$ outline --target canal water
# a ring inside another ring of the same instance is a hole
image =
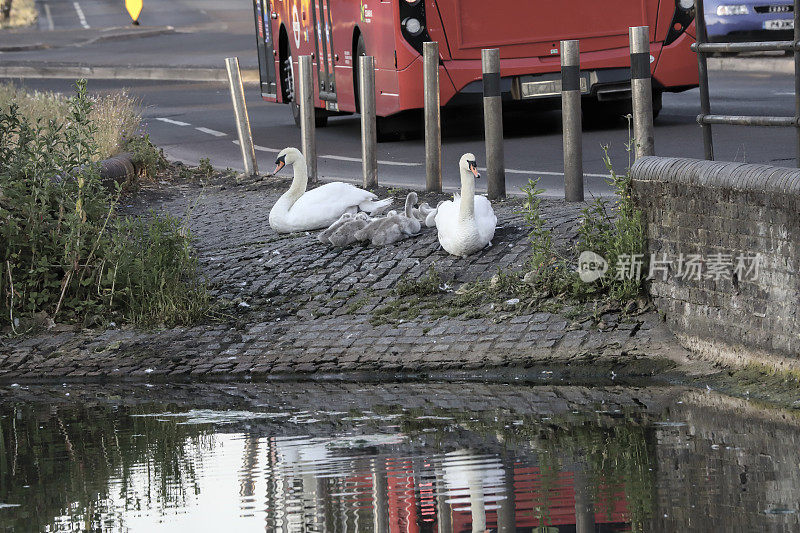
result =
[[[793,531],[800,531],[800,422],[794,412],[770,410],[708,391],[663,387],[516,386],[495,384],[413,384],[280,383],[272,384],[0,386],[0,531],[131,531],[444,532]]]

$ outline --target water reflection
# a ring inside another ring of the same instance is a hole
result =
[[[799,527],[796,502],[800,500],[798,426],[782,414],[771,419],[745,405],[714,397],[676,389],[583,389],[579,387],[411,386],[303,385],[303,392],[286,385],[201,386],[197,387],[71,389],[67,399],[62,388],[8,389],[0,392],[0,528],[11,531],[150,531],[155,530],[320,532],[647,531],[704,530],[751,531],[790,531]]]

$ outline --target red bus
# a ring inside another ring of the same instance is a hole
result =
[[[651,64],[654,92],[654,112],[659,111],[663,91],[682,91],[698,85],[696,56],[689,48],[695,37],[693,0],[564,0],[557,2],[536,0],[289,0],[254,0],[257,40],[262,95],[265,100],[290,104],[296,120],[300,112],[294,101],[294,78],[298,55],[311,55],[316,86],[316,124],[323,127],[330,115],[358,112],[357,55],[375,56],[378,125],[380,133],[383,118],[423,107],[423,41],[438,41],[440,54],[440,100],[442,105],[473,99],[482,95],[481,48],[500,48],[503,101],[548,100],[558,101],[560,84],[559,40],[580,39],[582,87],[585,109],[615,112],[630,102],[630,70],[628,27],[646,25],[651,28]]]

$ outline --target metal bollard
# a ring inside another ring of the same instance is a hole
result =
[[[710,103],[710,97],[708,85],[708,76],[707,59],[706,54],[697,52],[699,81],[701,115],[707,115],[711,114]],[[704,155],[706,160],[714,160],[714,155],[712,129],[711,124],[705,123],[700,123],[704,146]],[[705,17],[696,17],[696,35],[698,43],[704,43],[708,42]],[[703,0],[695,0],[695,13],[705,13],[704,9]]]
[[[244,164],[244,174],[247,176],[255,176],[258,172],[257,163],[246,104],[240,71],[238,57],[225,58],[227,73],[235,116],[237,131]]]
[[[442,192],[441,162],[441,127],[440,104],[439,75],[439,53],[438,42],[423,42],[424,95],[425,145],[426,167],[426,190],[430,192]]]
[[[315,137],[315,129],[314,90],[311,55],[304,55],[299,57],[299,73],[296,92],[299,96],[299,103],[301,118],[301,148],[306,160],[309,181],[315,182],[317,178],[317,159]]]
[[[487,190],[489,199],[504,198],[506,193],[505,182],[503,131],[502,102],[500,87],[500,68],[499,49],[483,49],[481,54],[483,77],[483,98],[487,171]]]
[[[360,56],[359,61],[359,86],[361,117],[362,165],[363,183],[364,188],[376,187],[378,183],[377,154],[376,106],[374,56]]]
[[[571,202],[582,202],[584,198],[584,191],[582,157],[582,135],[580,65],[579,40],[565,40],[560,42],[561,48],[561,93],[562,109],[565,200]]]
[[[635,158],[654,155],[654,132],[652,90],[650,63],[649,26],[645,26],[629,27],[630,54],[631,60],[631,84],[633,111],[633,119],[635,150]]]

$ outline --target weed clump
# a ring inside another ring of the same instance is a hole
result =
[[[522,190],[527,194],[521,212],[529,231],[529,239],[532,252],[527,265],[526,281],[553,295],[559,295],[584,301],[601,298],[622,302],[635,299],[640,296],[644,288],[644,279],[647,269],[645,225],[641,211],[636,209],[631,199],[631,180],[629,169],[623,174],[618,174],[614,171],[608,153],[608,147],[603,147],[603,160],[609,172],[608,182],[614,189],[616,197],[611,201],[599,198],[582,210],[581,222],[578,228],[578,237],[572,249],[561,252],[554,248],[551,231],[545,228],[540,206],[542,189],[537,188],[538,180],[529,180],[529,185]],[[579,254],[588,251],[600,255],[608,263],[608,272],[595,281],[589,283],[581,280],[575,268]]]
[[[114,300],[126,319],[138,323],[150,324],[159,322],[180,323],[191,323],[202,317],[209,307],[209,296],[205,286],[197,276],[197,258],[190,245],[191,237],[186,221],[166,214],[151,213],[147,218],[124,217],[118,221],[111,252],[114,267],[106,270],[105,286],[108,287],[109,306],[115,309]]]
[[[418,296],[423,297],[430,296],[434,296],[442,293],[444,285],[440,276],[432,265],[426,275],[418,279],[413,279],[406,277],[400,279],[394,289],[394,294],[399,297],[412,296]]]
[[[598,292],[607,294],[612,300],[623,301],[635,299],[643,293],[648,264],[646,250],[646,231],[642,212],[635,207],[631,198],[631,179],[629,168],[622,176],[615,173],[608,155],[608,147],[604,147],[604,162],[610,174],[609,181],[617,194],[614,202],[597,198],[594,203],[584,210],[576,248],[577,252],[591,251],[600,255],[608,262],[609,268],[608,274],[595,281]]]
[[[119,184],[112,191],[103,186],[99,175],[97,134],[98,126],[92,118],[95,102],[87,96],[85,82],[77,82],[75,95],[67,101],[68,113],[64,118],[32,118],[21,113],[18,103],[0,104],[0,295],[0,325],[8,324],[15,333],[24,330],[27,320],[34,315],[45,315],[49,320],[80,322],[87,325],[110,320],[125,320],[147,324],[177,324],[197,319],[208,305],[208,297],[197,275],[196,262],[190,248],[190,237],[183,223],[169,217],[156,215],[141,220],[118,218],[115,208],[121,191]]]
[[[165,170],[168,166],[168,163],[161,149],[157,148],[151,141],[148,134],[142,134],[127,139],[124,145],[124,150],[130,152],[133,165],[137,168],[140,176],[147,179],[153,179],[158,172]]]

